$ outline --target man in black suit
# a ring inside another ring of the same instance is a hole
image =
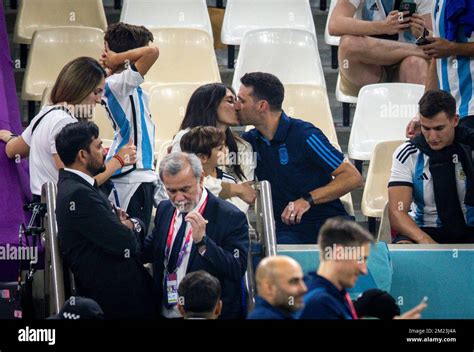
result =
[[[247,220],[245,214],[230,203],[215,197],[203,187],[204,174],[199,158],[193,154],[181,153],[173,153],[166,156],[160,163],[160,177],[165,187],[170,199],[160,203],[157,209],[155,220],[155,229],[144,241],[145,261],[153,263],[153,276],[157,285],[161,290],[160,298],[162,315],[167,318],[177,318],[181,316],[177,308],[179,283],[187,273],[203,270],[216,277],[222,286],[223,309],[220,318],[227,319],[240,318],[244,316],[242,304],[242,278],[246,270],[249,245]]]
[[[63,128],[56,138],[56,145],[59,156],[66,167],[60,170],[59,176],[56,212],[61,251],[64,259],[74,274],[79,295],[96,300],[103,310],[107,319],[130,319],[153,318],[157,316],[156,292],[153,280],[139,259],[139,236],[143,226],[138,220],[129,218],[127,214],[119,209],[113,209],[109,201],[100,191],[93,177],[104,170],[104,154],[98,128],[93,122],[80,122],[71,124]]]

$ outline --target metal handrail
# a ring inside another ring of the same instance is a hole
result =
[[[277,255],[277,247],[275,223],[273,210],[273,206],[271,190],[271,184],[267,181],[261,181],[256,184],[257,196],[256,208],[257,218],[257,229],[259,236],[260,243],[264,246],[265,256],[273,256]]]
[[[48,182],[43,185],[42,190],[42,202],[46,203],[47,207],[47,212],[45,217],[46,223],[44,236],[45,244],[45,255],[46,259],[45,268],[45,290],[50,293],[49,296],[49,315],[57,314],[65,303],[65,297],[63,268],[57,235],[58,231],[55,212],[56,206],[57,185],[53,182]]]

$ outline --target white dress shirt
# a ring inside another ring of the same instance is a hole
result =
[[[94,178],[86,174],[81,171],[75,169],[67,168],[65,166],[64,170],[75,174],[81,177],[88,182],[92,186],[94,186],[95,180]]]
[[[182,262],[177,271],[177,286],[186,275],[190,254],[193,242],[192,238],[188,244],[185,251]],[[162,315],[166,318],[180,318],[182,317],[177,308],[177,306],[173,306],[172,308],[168,309],[166,305],[167,304],[163,304],[162,311]],[[181,214],[181,213],[178,209],[176,212],[172,238],[170,252],[179,229],[183,220]],[[207,190],[203,187],[203,191],[199,201],[195,208],[190,211],[192,212],[199,212],[199,210],[204,203],[208,196]],[[185,236],[183,239],[183,243],[184,243],[186,236],[191,229],[191,225],[188,223],[185,230]],[[167,298],[165,291],[163,299],[166,300]],[[164,272],[164,281],[166,278],[166,269]]]

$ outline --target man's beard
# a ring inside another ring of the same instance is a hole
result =
[[[105,158],[104,156],[104,159],[100,165],[95,165],[91,162],[88,163],[86,167],[89,172],[92,176],[95,176],[105,171],[106,169],[104,162]]]
[[[300,307],[296,305],[296,301],[297,297],[294,297],[294,301],[293,304],[290,304],[290,300],[288,295],[283,292],[279,292],[276,300],[274,306],[280,309],[291,313],[299,310],[303,307]]]
[[[193,202],[176,202],[178,203],[173,203],[173,204],[177,210],[178,209],[181,212],[185,212],[185,213],[189,212],[196,207],[197,203]]]

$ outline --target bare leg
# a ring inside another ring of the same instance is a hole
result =
[[[424,85],[426,80],[429,65],[427,61],[423,58],[415,56],[410,56],[404,59],[403,59],[400,65],[399,70],[394,77],[394,81],[406,83],[412,83]]]
[[[397,64],[407,57],[412,56],[424,57],[424,51],[412,44],[403,43],[364,36],[360,36],[344,35],[341,39],[339,50],[339,65],[341,70],[344,70],[345,77],[353,83],[359,86],[379,82],[382,75],[382,66]]]

